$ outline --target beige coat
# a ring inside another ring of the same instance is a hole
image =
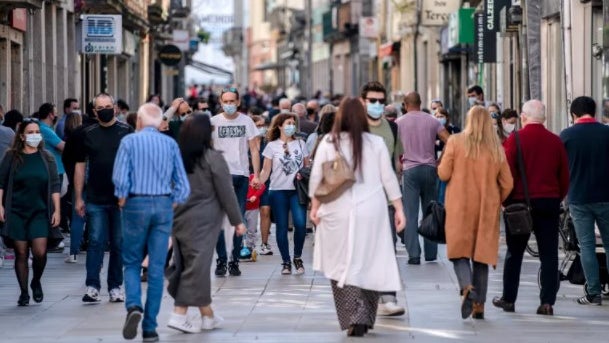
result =
[[[447,186],[445,203],[446,211],[446,226],[447,254],[449,259],[462,258],[469,258],[475,261],[495,266],[498,258],[499,232],[499,217],[501,204],[509,195],[513,187],[513,181],[508,163],[505,159],[500,164],[492,161],[490,151],[486,150],[481,151],[479,157],[475,159],[465,157],[464,137],[462,133],[450,137],[448,141],[444,155],[438,169],[440,179],[448,182]]]

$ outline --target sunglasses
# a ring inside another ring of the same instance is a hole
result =
[[[494,119],[498,119],[500,118],[500,114],[495,112],[491,112],[491,117]]]
[[[39,123],[39,119],[35,118],[24,118],[22,122],[25,124],[33,123],[37,123],[37,124]]]
[[[384,98],[366,98],[369,102],[374,104],[378,102],[381,104],[385,104],[386,99]]]
[[[286,143],[284,143],[283,146],[285,156],[289,156],[290,154],[288,148],[288,144]]]

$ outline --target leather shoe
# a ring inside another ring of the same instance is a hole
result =
[[[21,294],[18,300],[18,306],[25,306],[29,305],[30,297],[28,294],[24,293],[25,294]]]
[[[474,299],[476,298],[476,294],[472,285],[465,287],[461,292],[462,296],[462,300],[461,311],[462,319],[466,319],[473,314]]]
[[[410,265],[420,265],[421,263],[420,258],[409,258],[408,263]]]
[[[515,312],[515,305],[516,304],[505,301],[502,297],[495,297],[492,301],[493,305],[496,307],[501,308],[506,312]]]
[[[472,318],[475,319],[480,319],[478,320],[484,319],[484,303],[482,303],[474,302],[473,305]]]
[[[357,324],[353,324],[355,325],[351,325],[349,329],[348,328],[347,336],[354,337],[362,337],[366,334],[367,330],[367,325]]]
[[[37,303],[39,303],[43,301],[44,296],[40,281],[35,281],[33,280],[30,285],[33,293],[32,293],[34,301]]]
[[[538,307],[537,312],[538,315],[546,315],[553,316],[553,309],[552,305],[547,304],[543,304]]]

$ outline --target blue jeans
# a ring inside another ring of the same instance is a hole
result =
[[[590,295],[601,295],[601,288],[599,274],[599,264],[596,255],[596,245],[595,228],[594,224],[596,223],[599,229],[605,251],[609,253],[609,203],[591,203],[593,204],[575,205],[571,204],[569,207],[576,233],[580,246],[582,267],[587,281],[587,290]],[[609,266],[609,254],[606,253],[605,256]]]
[[[90,203],[86,204],[86,217],[89,236],[89,243],[86,258],[86,286],[95,287],[98,291],[101,287],[100,274],[103,264],[104,253],[109,241],[110,244],[110,254],[108,268],[108,276],[107,281],[109,290],[116,288],[122,285],[123,281],[123,266],[121,258],[122,238],[120,208],[116,205],[101,205]]]
[[[168,250],[168,243],[172,227],[173,216],[172,201],[170,197],[134,197],[128,198],[123,210],[123,261],[125,268],[125,286],[126,300],[125,304],[127,309],[134,307],[144,308],[144,319],[142,325],[143,331],[154,331],[158,325],[156,319],[159,312],[163,293],[164,267]],[[147,294],[145,307],[142,306],[141,285],[140,275],[142,262],[144,258],[146,247],[149,257]]]
[[[234,192],[235,192],[243,218],[245,215],[245,208],[247,193],[249,185],[249,178],[244,176],[236,175],[232,175]],[[221,231],[218,240],[216,247],[216,251],[219,259],[220,260],[226,263],[228,259],[227,257],[226,244],[224,236],[224,231]],[[232,261],[237,262],[239,261],[240,251],[243,238],[235,234],[233,237]]]
[[[80,248],[83,238],[85,219],[79,215],[74,207],[72,207],[72,213],[70,225],[70,255],[78,255],[80,252]],[[72,204],[75,204],[74,196]],[[84,193],[82,197],[85,197]]]
[[[419,242],[418,226],[419,222],[419,206],[422,205],[424,212],[430,202],[437,199],[438,195],[438,179],[436,167],[422,165],[408,169],[403,172],[403,195],[402,200],[407,223],[404,234],[405,238],[406,248],[410,259],[420,259],[421,249]],[[437,258],[437,244],[424,238],[425,260],[433,260]]]
[[[304,206],[300,205],[296,190],[277,190],[275,191],[270,191],[270,196],[272,213],[274,217],[276,225],[276,236],[278,247],[280,251],[282,259],[284,263],[290,262],[288,234],[289,214],[291,211],[294,228],[294,258],[301,258],[306,234],[306,210]]]

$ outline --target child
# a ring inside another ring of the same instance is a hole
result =
[[[249,259],[253,262],[255,262],[257,257],[257,252],[255,249],[257,237],[257,230],[260,205],[260,199],[265,190],[265,185],[261,185],[260,188],[256,189],[249,185],[246,201],[246,206],[245,219],[247,227],[246,239],[245,242],[244,247],[240,253],[242,259]],[[250,177],[250,183],[254,176],[253,173]]]

